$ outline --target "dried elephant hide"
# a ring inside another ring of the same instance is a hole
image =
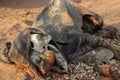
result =
[[[87,22],[86,18],[87,19],[92,21],[91,22],[91,24],[95,26],[95,25],[101,27],[102,27],[103,22],[101,17],[100,17],[96,14],[91,12],[86,9],[84,11],[81,7],[80,9],[76,8],[71,5],[65,0],[52,0],[43,10],[38,16],[32,27],[36,28],[40,28],[47,32],[47,33],[51,34],[52,38],[53,39],[58,42],[63,43],[68,43],[68,39],[67,34],[76,34],[83,33],[82,27],[84,23],[83,24],[83,20],[85,23],[85,19],[86,21]],[[93,23],[95,24],[92,24]]]
[[[120,56],[116,50],[108,43],[104,40],[103,40],[96,36],[91,35],[89,34],[93,34],[98,31],[102,29],[103,25],[103,21],[101,17],[97,14],[90,11],[82,7],[78,8],[73,6],[70,4],[65,0],[52,0],[43,10],[38,16],[32,27],[35,28],[39,28],[41,29],[51,36],[51,39],[48,44],[53,45],[55,50],[55,48],[59,49],[57,51],[58,54],[55,53],[55,58],[61,67],[62,66],[66,71],[67,69],[67,61],[65,60],[66,59],[69,60],[68,57],[69,54],[78,53],[80,52],[78,51],[83,50],[80,54],[82,55],[89,51],[90,51],[99,47],[104,47],[110,49],[114,52],[114,55],[116,59],[120,60]],[[41,41],[41,39],[36,39],[37,41]],[[32,35],[33,38],[36,35]],[[58,56],[59,54],[60,56],[60,57]],[[62,60],[59,59],[61,59],[62,57]],[[64,56],[65,58],[64,60]]]

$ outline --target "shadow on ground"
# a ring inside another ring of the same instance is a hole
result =
[[[7,7],[16,9],[23,8],[38,8],[43,6],[47,4],[50,0],[0,0],[0,7]]]

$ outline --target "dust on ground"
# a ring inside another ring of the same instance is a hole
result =
[[[19,32],[26,28],[30,27],[34,21],[37,16],[43,8],[50,0],[28,0],[30,1],[24,0],[0,0],[0,45],[0,53],[2,50],[2,48],[5,42],[8,41],[12,41]],[[75,1],[71,3],[77,6],[81,5],[89,9],[94,12],[99,14],[104,20],[104,25],[111,25],[119,29],[120,31],[120,0],[113,0],[115,1],[107,0],[84,0],[80,3],[81,0],[72,0],[69,2],[73,1]],[[20,74],[17,70],[17,69],[15,65],[11,65],[0,62],[0,80],[16,80],[20,75]]]

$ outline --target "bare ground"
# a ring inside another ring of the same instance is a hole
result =
[[[42,9],[50,0],[29,0],[31,1],[23,0],[0,0],[0,45],[0,53],[2,50],[3,46],[6,41],[12,41],[19,32],[26,28],[30,27],[35,19],[36,17]],[[104,20],[104,25],[111,25],[119,29],[120,31],[120,0],[113,0],[115,1],[107,0],[83,0],[80,4],[80,0],[72,0],[73,2],[72,3],[77,6],[81,5],[99,14]],[[2,62],[0,62],[0,80],[17,80],[17,79],[20,75],[20,71],[19,73],[15,65],[6,64]],[[105,80],[109,80],[111,79],[107,79]],[[120,76],[117,77],[119,77],[118,80],[120,77]],[[118,63],[120,63],[119,61]],[[60,80],[62,80],[61,78]],[[72,80],[74,80],[73,78]],[[90,80],[92,80],[91,78]]]

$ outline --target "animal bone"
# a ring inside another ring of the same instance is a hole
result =
[[[49,44],[50,40],[52,39],[50,35],[44,35],[36,34],[32,34],[30,39],[33,44],[33,55],[31,55],[31,59],[33,59],[33,56],[34,57],[38,58],[34,61],[34,59],[33,61],[36,65],[36,63],[39,59],[39,62],[41,57],[43,60],[47,58],[46,57],[43,53],[46,51],[48,51],[48,46],[50,49],[50,50],[54,51],[55,58],[56,62],[66,70],[66,72],[68,72],[67,63],[67,62],[64,57],[57,48],[53,45]]]
[[[30,37],[31,42],[33,43],[33,47],[34,51],[40,52],[41,53],[45,51],[45,48],[48,44],[51,39],[51,36],[50,35],[38,34],[32,34]]]

